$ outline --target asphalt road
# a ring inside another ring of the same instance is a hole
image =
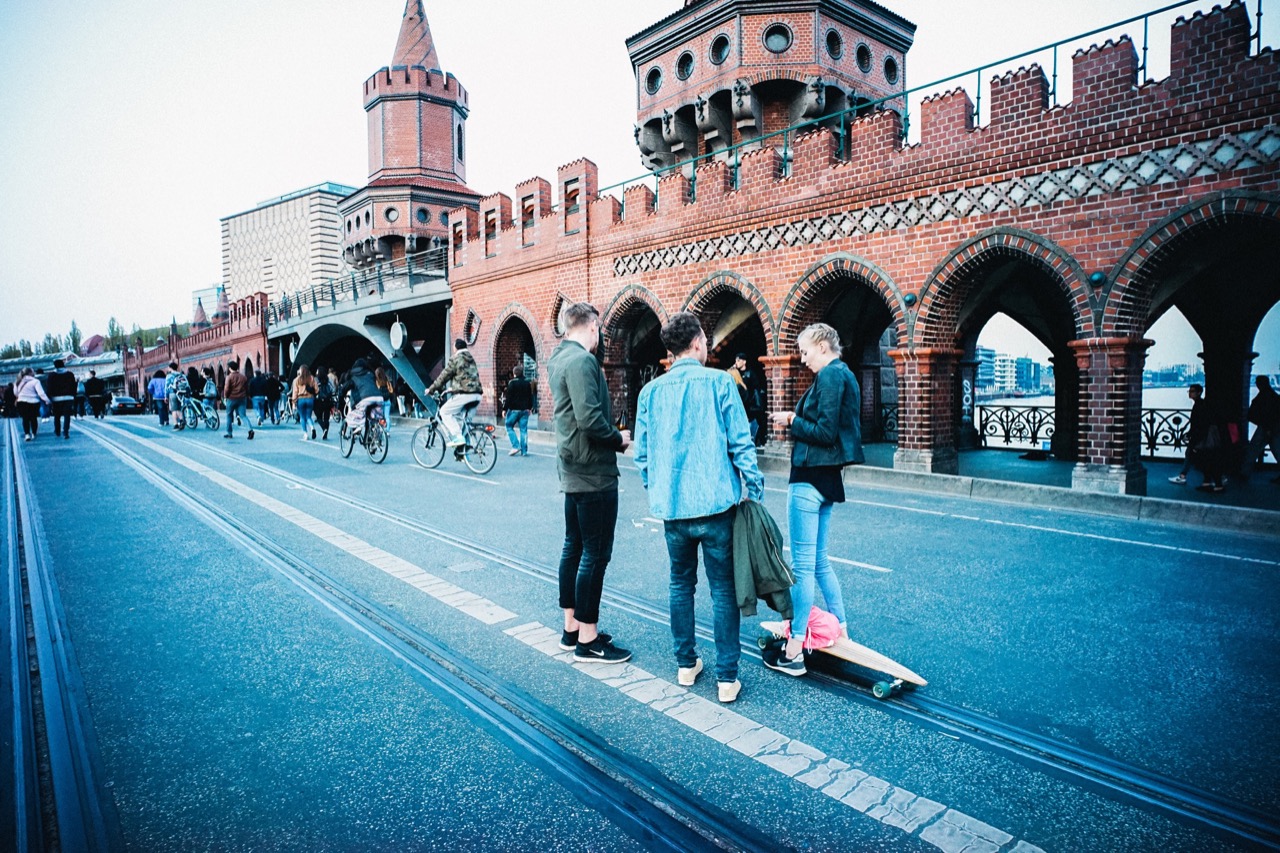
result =
[[[158,429],[149,417],[77,424],[70,442],[45,436],[24,447],[122,836],[132,849],[319,850],[382,849],[625,850],[645,844],[553,775],[524,759],[372,641],[136,469],[152,465],[168,483],[326,571],[468,660],[584,725],[621,754],[646,763],[688,793],[748,822],[772,850],[1250,850],[1246,842],[1089,780],[1034,754],[1015,754],[934,719],[950,707],[1179,783],[1274,818],[1279,812],[1280,615],[1276,540],[899,491],[856,489],[833,515],[832,541],[855,639],[907,664],[931,682],[901,704],[817,680],[781,677],[744,656],[742,697],[723,713],[709,671],[690,692],[677,688],[666,622],[666,560],[660,524],[651,518],[637,474],[625,463],[615,556],[607,577],[601,626],[634,652],[633,667],[573,666],[548,641],[560,626],[552,570],[562,537],[561,500],[549,451],[508,459],[481,478],[449,459],[433,472],[412,463],[406,427],[397,427],[386,464],[339,456],[335,442],[302,442],[297,428],[260,429],[254,441]],[[770,476],[766,504],[785,527],[785,478]],[[699,621],[710,626],[710,603],[699,589]]]

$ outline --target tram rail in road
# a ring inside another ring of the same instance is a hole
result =
[[[841,693],[991,751],[995,751],[1064,778],[1073,779],[1092,790],[1164,814],[1176,820],[1218,834],[1274,849],[1280,849],[1280,820],[1248,806],[1143,768],[1005,723],[998,720],[922,694],[907,693],[890,700],[876,700],[841,678],[818,674],[824,689]],[[348,495],[340,495],[293,474],[258,461],[192,441],[192,446],[405,528],[468,553],[553,584],[557,582],[556,568],[476,543],[394,511]],[[606,590],[604,596],[612,605],[646,620],[666,624],[667,612],[639,598]],[[740,638],[745,655],[759,658],[754,636]],[[709,626],[698,623],[698,634],[709,641],[714,636]]]

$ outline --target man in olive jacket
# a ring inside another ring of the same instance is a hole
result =
[[[594,356],[600,340],[600,317],[595,308],[587,303],[576,303],[565,310],[565,339],[549,357],[547,368],[554,405],[558,473],[565,496],[565,540],[559,567],[559,603],[565,615],[560,648],[573,651],[578,662],[621,663],[629,659],[632,653],[613,644],[610,635],[597,632],[604,573],[611,557],[618,509],[618,478],[617,453],[630,445],[630,432],[614,428],[610,399],[602,368]]]

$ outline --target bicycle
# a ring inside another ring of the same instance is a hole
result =
[[[207,404],[202,400],[194,396],[180,395],[180,408],[184,421],[184,426],[196,427],[202,420],[208,429],[213,430],[219,428],[220,420],[215,404]]]
[[[352,430],[345,416],[343,417],[339,435],[339,443],[344,458],[350,457],[357,442],[363,446],[371,461],[377,463],[383,462],[388,454],[389,442],[381,404],[377,403],[366,407],[364,427]]]
[[[470,417],[480,403],[476,402],[464,407],[461,414],[461,429],[464,443],[454,448],[455,460],[464,462],[470,470],[478,474],[486,474],[495,466],[497,457],[497,446],[493,436],[494,426],[489,424],[476,424],[471,422]],[[438,467],[443,460],[446,447],[446,433],[439,417],[439,397],[431,396],[422,402],[428,413],[428,423],[415,430],[411,442],[412,453],[418,464],[428,469]]]

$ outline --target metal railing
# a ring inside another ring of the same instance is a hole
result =
[[[847,161],[851,155],[847,144],[849,124],[858,117],[888,105],[902,115],[902,138],[907,138],[911,125],[910,95],[924,92],[940,92],[942,86],[975,75],[977,80],[973,111],[974,123],[978,126],[981,110],[984,73],[1030,57],[1051,53],[1051,71],[1049,95],[1053,107],[1058,105],[1059,52],[1064,46],[1137,22],[1142,22],[1141,64],[1137,67],[1143,84],[1149,81],[1149,63],[1150,21],[1153,17],[1194,4],[1204,5],[1204,0],[1182,0],[1168,5],[1001,59],[993,61],[876,99],[858,103],[848,108],[727,146],[714,152],[694,157],[599,189],[597,195],[648,181],[654,181],[654,206],[658,204],[659,184],[662,178],[676,172],[685,172],[689,178],[689,202],[697,199],[697,164],[719,160],[729,161],[731,187],[740,187],[741,152],[762,149],[768,141],[781,137],[781,169],[784,177],[790,174],[794,136],[823,127],[831,129],[837,137],[837,158]],[[1251,38],[1257,52],[1261,50],[1262,0],[1254,0],[1255,33]],[[625,215],[625,192],[620,201]],[[892,103],[901,100],[901,107]]]
[[[330,279],[306,289],[283,295],[267,305],[266,316],[268,326],[280,325],[300,318],[307,313],[317,313],[323,310],[336,310],[344,303],[356,304],[362,299],[380,298],[389,291],[406,289],[410,292],[425,279],[447,278],[447,247],[439,247],[392,262],[386,262]]]
[[[1056,428],[1056,413],[1053,407],[1027,406],[1001,406],[979,405],[975,409],[978,431],[984,447],[994,444],[1008,449],[1042,449],[1043,442],[1051,440]],[[1147,459],[1172,458],[1186,453],[1190,409],[1143,408],[1141,416],[1142,453]]]

